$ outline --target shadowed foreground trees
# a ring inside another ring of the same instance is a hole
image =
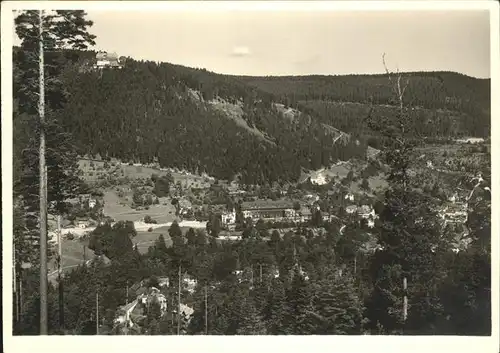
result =
[[[400,333],[401,295],[400,291],[402,266],[386,266],[387,257],[384,251],[363,253],[360,248],[355,274],[351,257],[338,252],[327,233],[301,242],[299,237],[288,237],[277,244],[258,239],[219,244],[201,241],[202,235],[200,231],[195,242],[175,241],[172,248],[166,248],[161,236],[146,254],[140,255],[131,245],[126,247],[127,251],[117,243],[110,241],[108,253],[113,254],[111,264],[96,262],[88,267],[80,267],[65,276],[65,309],[67,333],[84,334],[86,322],[95,318],[95,294],[99,292],[99,305],[105,326],[112,326],[117,307],[125,304],[126,286],[148,278],[168,276],[173,287],[168,292],[176,298],[177,265],[180,261],[184,270],[198,281],[194,294],[181,293],[181,302],[188,300],[195,313],[186,328],[188,334],[205,334],[205,283],[206,287],[208,335],[260,334],[357,334]],[[432,256],[423,257],[419,266],[415,259],[409,273],[409,309],[405,334],[469,334],[488,335],[491,329],[489,315],[489,257],[473,247],[462,252],[445,251],[437,269],[447,274],[421,285],[411,273],[426,274],[424,265]],[[21,325],[16,328],[15,334],[37,333],[37,309],[36,300],[37,274],[29,269],[24,279],[23,288],[25,300]],[[143,333],[176,334],[176,318],[171,330],[171,316],[167,313],[159,319],[152,317]],[[51,288],[49,298],[49,333],[58,333],[57,307],[56,303],[57,293]],[[94,236],[102,240],[118,231],[112,227],[103,226]],[[293,263],[293,245],[302,271]],[[263,263],[266,248],[274,254]],[[237,268],[247,268],[246,274],[235,274]],[[123,234],[134,234],[123,227],[118,227]],[[261,284],[259,264],[264,264]],[[281,268],[279,278],[273,269]],[[336,255],[326,256],[325,250]]]

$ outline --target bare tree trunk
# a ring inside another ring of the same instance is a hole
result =
[[[404,296],[403,301],[403,325],[404,325],[407,319],[407,309],[408,305],[407,292],[406,294],[407,288],[407,278],[405,277],[404,276],[403,283]]]
[[[13,254],[13,286],[15,305],[15,315],[16,323],[20,322],[19,321],[19,300],[17,287],[18,285],[15,256],[15,245],[14,245],[12,250]]]
[[[180,329],[181,311],[180,295],[181,291],[181,265],[179,265],[179,270],[178,277],[179,275],[178,282],[178,307],[177,326],[177,335],[180,335]]]
[[[99,294],[97,290],[96,293],[96,335],[99,335]]]
[[[208,300],[207,297],[207,286],[205,283],[205,335],[208,335],[208,309],[207,304]]]
[[[173,307],[174,309],[173,303],[174,305],[174,297],[172,294],[171,299],[171,315],[172,313],[171,318],[171,326],[170,330],[171,334],[173,334],[174,322]]]
[[[357,270],[357,258],[355,254],[354,261],[354,274],[356,274]]]
[[[23,282],[22,271],[20,271],[19,278],[19,305],[20,319],[22,319],[23,311]]]
[[[64,331],[64,290],[62,276],[62,248],[61,225],[61,217],[62,216],[58,215],[57,224],[58,222],[58,231],[57,235],[58,239],[58,264],[59,296],[59,319],[60,329]]]
[[[48,331],[48,317],[47,292],[48,288],[47,267],[47,173],[45,157],[46,150],[45,133],[45,96],[44,87],[45,83],[44,70],[44,53],[43,30],[43,12],[41,9],[39,12],[39,104],[38,109],[40,121],[40,135],[39,158],[39,170],[40,178],[39,182],[40,210],[40,335],[47,335]]]

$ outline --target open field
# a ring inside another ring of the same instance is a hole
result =
[[[175,183],[179,182],[185,187],[195,187],[200,188],[205,187],[209,187],[211,182],[215,179],[205,176],[196,175],[185,172],[178,172],[169,170],[162,168],[158,168],[136,164],[131,165],[114,160],[108,162],[109,166],[107,170],[104,168],[105,162],[103,161],[82,158],[78,162],[79,169],[82,170],[84,180],[91,182],[95,182],[99,180],[99,176],[114,175],[117,177],[127,177],[130,179],[149,179],[154,174],[161,176],[171,174]]]
[[[325,174],[329,177],[331,178],[335,177],[341,179],[345,178],[352,169],[352,165],[349,163],[340,163],[342,164],[333,165],[325,170]]]
[[[156,229],[151,232],[145,231],[138,231],[137,236],[132,239],[132,242],[137,245],[139,252],[142,254],[147,252],[149,247],[153,245],[160,235],[163,234],[167,248],[172,245],[172,241],[168,235],[168,231],[169,227],[161,227]]]
[[[376,193],[381,191],[387,188],[388,184],[383,173],[367,178],[368,183],[371,191]],[[361,193],[365,192],[361,189],[360,185],[362,179],[356,180],[358,181],[352,182],[349,186],[349,188],[350,192],[357,193]]]
[[[384,174],[380,174],[375,176],[370,177],[367,179],[371,190],[380,190],[384,189],[388,187],[388,184],[386,180],[386,176]]]
[[[131,208],[130,204],[118,197],[114,191],[110,190],[104,193],[104,207],[103,211],[105,215],[110,217],[117,221],[124,221],[129,220],[134,222],[143,220],[146,215],[150,216],[159,223],[165,223],[172,222],[176,219],[175,214],[175,208],[169,201],[162,205],[163,199],[159,205],[151,205],[148,210],[144,209],[139,210]]]
[[[164,236],[166,245],[168,247],[172,246],[172,241],[169,235],[168,231],[170,227],[168,226],[163,226],[153,229],[150,233],[146,230],[137,230],[137,236],[132,239],[133,243],[138,245],[138,249],[140,253],[146,253],[149,247],[152,246],[161,234]],[[180,228],[184,236],[191,227],[185,226],[181,226]]]
[[[168,230],[173,222],[162,223],[152,224],[137,221],[133,223],[137,233],[142,232],[147,232],[151,227],[152,231],[163,228]],[[93,231],[95,227],[80,228],[78,227],[74,227],[70,228],[62,228],[62,235],[72,234],[78,238],[84,235]],[[198,229],[205,229],[207,222],[189,221],[180,221],[178,223],[181,229],[187,229],[191,228]],[[64,241],[63,244],[64,247]]]
[[[84,261],[84,246],[86,247],[85,252],[85,256],[86,260],[93,258],[94,252],[87,247],[87,241],[81,241],[76,239],[72,240],[62,239],[62,266],[64,267],[82,264]],[[49,264],[49,268],[55,270],[57,265],[55,259]]]
[[[62,243],[62,248],[63,260],[62,265],[65,270],[70,270],[84,263],[84,245],[85,247],[85,259],[90,261],[94,256],[94,252],[87,247],[88,242],[77,240],[79,239],[69,240],[65,239]],[[167,248],[173,244],[168,233],[170,227],[165,225],[160,225],[150,232],[144,227],[136,227],[137,231],[136,237],[132,238],[132,242],[135,246],[137,244],[139,252],[143,254],[147,252],[149,247],[153,245],[160,235],[163,234]],[[55,260],[52,260],[49,265],[49,272],[54,272],[57,268],[57,264]],[[190,226],[181,226],[181,230],[184,235],[189,230]],[[186,223],[187,225],[191,225],[190,223]],[[88,228],[87,231],[91,231]]]
[[[63,272],[67,272],[73,270],[78,266],[83,264],[94,257],[94,252],[87,247],[87,241],[81,241],[76,239],[72,240],[62,239],[62,266]],[[54,283],[57,278],[57,263],[55,258],[50,261],[48,265],[49,275],[49,280]]]

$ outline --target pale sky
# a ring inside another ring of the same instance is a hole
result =
[[[219,73],[249,75],[288,75],[323,74],[377,73],[383,70],[381,56],[385,51],[387,64],[392,68],[399,66],[401,71],[424,71],[439,70],[454,71],[477,77],[490,77],[490,52],[489,15],[488,11],[406,12],[256,12],[195,12],[183,11],[114,12],[88,11],[88,17],[95,22],[91,30],[97,37],[97,48],[140,59],[169,62],[192,67],[202,67]]]
[[[386,52],[386,62],[391,70],[398,66],[401,71],[455,71],[475,77],[490,77],[490,35],[488,11],[382,11],[358,12],[340,11],[288,12],[214,11],[208,12],[183,10],[109,11],[87,10],[88,18],[94,21],[94,26],[89,30],[98,37],[96,48],[139,59],[167,62],[193,67],[205,68],[218,73],[245,75],[286,75],[379,73],[383,71],[382,54]]]

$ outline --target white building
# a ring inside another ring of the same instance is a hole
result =
[[[328,222],[329,222],[333,221],[336,217],[333,215],[327,214],[323,214],[322,217],[323,221]]]
[[[140,296],[139,297],[138,299],[141,304],[146,305],[148,300],[148,296],[145,294],[144,294]]]
[[[77,224],[78,228],[84,229],[88,227],[89,223],[88,221],[78,221]]]
[[[133,323],[131,319],[130,320],[130,315],[137,305],[138,304],[138,300],[134,300],[134,301],[124,306],[120,309],[120,313],[118,317],[115,319],[115,323],[127,323],[127,326],[132,327]]]
[[[183,278],[184,286],[189,293],[194,293],[195,288],[197,284],[197,282],[195,279],[189,278]]]
[[[96,55],[96,64],[93,66],[96,68],[117,68],[121,70],[122,66],[116,53],[98,52]]]
[[[356,212],[357,210],[357,206],[353,205],[349,205],[351,206],[346,207],[346,211],[348,214],[352,214]]]
[[[167,277],[160,277],[159,279],[158,277],[159,286],[162,287],[169,287],[169,278]]]
[[[347,193],[344,198],[346,199],[344,200],[354,201],[354,195],[351,193]]]
[[[272,272],[273,277],[275,278],[279,278],[280,276],[279,270],[275,268]]]
[[[232,212],[227,213],[223,213],[221,217],[222,217],[222,223],[225,225],[231,225],[236,223],[236,213],[234,209],[233,208]]]
[[[457,200],[458,195],[456,193],[454,194],[448,198],[449,201],[453,203],[455,203]]]
[[[357,209],[358,213],[359,216],[365,219],[374,218],[376,218],[376,215],[374,210],[371,206],[367,205],[363,205]]]
[[[158,300],[160,304],[160,310],[162,311],[166,311],[167,309],[167,301],[166,297],[162,294],[159,294],[157,297]]]
[[[242,270],[235,270],[234,272],[233,270],[233,274],[237,277],[238,281],[238,283],[242,283],[243,279],[242,280],[243,272]]]
[[[48,234],[48,239],[49,243],[57,244],[58,242],[58,238],[57,233],[53,231],[50,231],[46,234]]]
[[[149,294],[142,294],[138,299],[141,303],[145,305],[153,303],[155,300],[160,306],[160,310],[164,313],[167,309],[167,300],[164,294],[160,293],[160,289],[151,286],[151,290]]]
[[[323,185],[327,184],[328,181],[325,174],[324,175],[323,170],[322,170],[312,175],[311,176],[311,183],[317,185]]]
[[[185,315],[183,316],[189,321],[191,317],[194,312],[194,309],[186,305],[181,303],[180,306],[181,315]]]
[[[472,137],[467,137],[469,138],[465,138],[456,140],[457,142],[466,143],[476,144],[477,143],[481,143],[485,141],[484,138]]]

